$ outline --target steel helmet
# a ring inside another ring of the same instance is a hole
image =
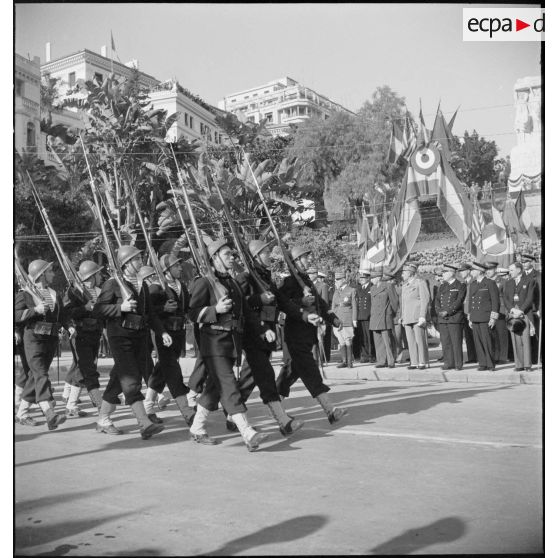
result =
[[[164,254],[159,260],[159,262],[163,272],[165,272],[178,262],[182,262],[183,260],[184,259],[174,256],[176,255],[170,254]]]
[[[140,250],[134,246],[128,245],[123,245],[119,247],[117,254],[117,264],[121,267],[126,263],[137,255],[141,254],[141,250]]]
[[[252,240],[251,242],[250,240],[248,247],[250,252],[253,257],[255,257],[266,248],[271,245],[274,241],[271,241],[267,243],[261,240]]]
[[[311,249],[307,247],[299,246],[301,245],[296,245],[291,249],[291,253],[293,260],[296,260],[302,256],[306,254],[311,253]]]
[[[138,283],[141,285],[142,282],[147,278],[152,276],[156,274],[156,272],[154,268],[150,266],[142,266],[137,274]]]
[[[220,238],[218,239],[213,241],[208,244],[207,249],[208,255],[211,259],[216,253],[218,253],[221,248],[225,246],[229,246],[230,248],[230,244],[229,241],[225,238]]]
[[[103,269],[103,267],[90,260],[85,260],[80,264],[78,273],[82,281],[84,281],[91,277]]]
[[[38,259],[31,262],[28,267],[28,274],[32,281],[37,281],[43,273],[51,267],[52,267],[53,263],[49,262],[39,259]]]

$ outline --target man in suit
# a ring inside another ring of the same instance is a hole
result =
[[[345,271],[335,271],[335,281],[336,289],[333,295],[332,306],[332,311],[341,321],[342,327],[335,328],[334,332],[339,342],[339,346],[342,362],[336,367],[341,368],[346,367],[353,368],[353,357],[352,344],[354,336],[354,331],[357,325],[357,313],[356,290],[348,284]]]
[[[478,262],[474,262],[471,271],[472,280],[469,286],[467,297],[468,318],[473,332],[476,351],[479,363],[478,371],[483,371],[487,370],[494,371],[495,367],[494,349],[490,330],[495,327],[500,305],[498,289],[494,281],[485,277],[486,266]]]
[[[536,364],[538,361],[538,351],[540,327],[540,309],[539,304],[541,292],[541,273],[533,268],[537,258],[532,255],[523,253],[518,259],[523,266],[523,274],[524,278],[532,280],[534,283],[533,294],[533,307],[532,320],[535,330],[535,335],[531,337],[531,352],[532,362]]]
[[[405,327],[405,332],[409,348],[411,363],[408,369],[426,369],[428,362],[428,351],[426,327],[427,323],[428,311],[430,304],[430,293],[426,282],[416,275],[418,266],[413,263],[408,263],[403,266],[402,276],[403,281],[400,304],[401,304],[401,322]]]
[[[511,337],[514,354],[516,371],[531,371],[532,364],[531,355],[531,330],[534,330],[533,321],[534,290],[535,286],[534,281],[526,277],[523,272],[523,266],[516,262],[509,266],[510,278],[504,285],[504,305],[510,325]],[[512,328],[513,321],[520,321],[524,323]]]
[[[365,269],[359,269],[359,283],[356,289],[357,315],[357,337],[360,344],[360,363],[376,362],[375,342],[371,339],[371,331],[369,327],[370,323],[371,303],[370,291],[371,287],[371,274],[369,270]]]
[[[442,276],[443,282],[436,291],[435,304],[442,348],[444,364],[441,369],[446,370],[454,369],[462,370],[463,366],[463,350],[462,352],[464,313],[463,306],[467,290],[465,284],[460,282],[456,279],[456,267],[446,264],[445,263]]]
[[[476,351],[473,334],[472,330],[467,320],[465,318],[464,325],[464,334],[466,345],[467,355],[467,359],[466,363],[474,363],[478,361]],[[468,290],[471,280],[471,265],[467,263],[461,263],[458,269],[457,279],[465,284]],[[466,297],[464,305],[464,310],[466,316],[468,313],[468,298]]]
[[[395,352],[395,340],[393,336],[394,317],[398,306],[398,299],[395,291],[395,287],[390,282],[393,276],[379,271],[374,271],[370,273],[372,280],[372,285],[370,289],[370,296],[371,300],[370,309],[369,330],[373,333],[376,350],[376,368],[381,368],[385,367],[394,368],[396,355]]]
[[[328,284],[326,280],[326,274],[323,270],[318,270],[316,283],[316,288],[323,293],[322,298],[327,302],[329,310],[331,307],[331,303],[333,292]],[[325,332],[323,337],[324,343],[324,348],[326,363],[330,363],[331,352],[332,330],[331,324],[327,323],[325,325]]]

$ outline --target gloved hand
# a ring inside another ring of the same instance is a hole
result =
[[[266,305],[270,304],[275,301],[275,296],[272,292],[268,291],[266,291],[260,295],[260,297],[262,304]]]
[[[438,316],[443,318],[448,316],[448,312],[446,311],[440,311],[438,314]]]
[[[488,327],[491,329],[495,326],[496,320],[492,318],[491,318],[488,323]]]
[[[264,335],[267,342],[272,343],[275,341],[276,337],[275,332],[271,331],[273,330],[267,329],[269,330],[266,330]]]
[[[123,301],[121,305],[121,312],[134,312],[137,308],[137,301],[132,299],[124,301]]]
[[[320,324],[321,320],[320,316],[318,314],[312,313],[308,313],[307,316],[306,321],[312,325],[314,326],[318,326]]]
[[[168,347],[172,345],[172,339],[170,335],[166,332],[165,331],[162,335],[163,346]]]
[[[357,321],[355,320],[353,320],[353,327],[356,328],[357,326]]]
[[[225,295],[217,302],[216,307],[216,311],[218,314],[222,314],[226,313],[230,311],[232,307],[232,300],[226,295]]]
[[[72,326],[71,325],[68,329],[69,337],[70,340],[74,339],[74,338],[76,335],[76,329]]]
[[[417,326],[418,325],[420,327],[425,327],[426,323],[426,321],[424,317],[419,317]]]
[[[177,302],[173,300],[167,300],[167,301],[164,306],[163,310],[168,313],[171,313],[175,312],[178,306]]]

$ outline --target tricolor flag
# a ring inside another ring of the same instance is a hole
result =
[[[502,219],[507,232],[515,241],[517,245],[519,240],[519,235],[523,232],[523,228],[518,217],[515,202],[509,197],[505,200],[502,215]]]
[[[471,242],[468,248],[472,255],[476,257],[480,251],[482,254],[482,235],[485,224],[485,219],[477,199],[473,197],[473,209],[471,225]]]
[[[483,253],[488,256],[491,261],[496,261],[500,266],[507,267],[514,261],[515,246],[513,241],[504,228],[502,228],[495,223],[491,223],[484,228],[482,235],[482,245],[481,249]]]
[[[448,159],[451,157],[451,141],[453,138],[450,127],[447,123],[439,107],[438,109],[433,127],[431,141],[439,145],[440,149]]]
[[[519,193],[515,202],[516,212],[518,216],[520,224],[522,227],[522,232],[526,233],[531,241],[537,241],[538,239],[526,202],[523,190],[522,188]]]

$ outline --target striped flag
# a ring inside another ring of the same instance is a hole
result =
[[[520,189],[519,193],[515,202],[516,212],[517,213],[522,230],[532,241],[537,241],[538,239],[526,202],[523,189]]]
[[[373,216],[371,229],[370,230],[370,239],[372,243],[377,243],[380,238],[381,238],[381,233],[376,215],[374,214]]]
[[[448,160],[451,155],[451,150],[450,143],[453,138],[450,127],[445,120],[445,119],[439,107],[438,109],[433,127],[431,141],[437,144]]]
[[[512,199],[508,197],[505,201],[502,213],[502,219],[505,228],[509,235],[515,240],[516,244],[518,243],[519,236],[522,232],[522,226],[519,220],[515,203]]]
[[[475,258],[479,253],[482,253],[482,235],[485,224],[485,220],[478,201],[474,196],[473,201],[473,211],[471,225],[471,242],[468,248],[471,253]]]
[[[395,119],[392,122],[392,130],[391,134],[390,147],[388,153],[388,163],[393,164],[397,163],[397,162],[405,150],[404,137],[404,130]]]
[[[362,210],[361,224],[360,235],[357,234],[358,238],[357,243],[360,250],[363,255],[367,253],[370,242],[370,232],[368,223],[368,219],[365,212],[364,206]]]
[[[482,252],[490,257],[490,261],[495,261],[501,266],[508,267],[514,260],[515,250],[515,246],[513,241],[504,228],[499,227],[496,223],[491,223],[484,228],[482,235]]]

